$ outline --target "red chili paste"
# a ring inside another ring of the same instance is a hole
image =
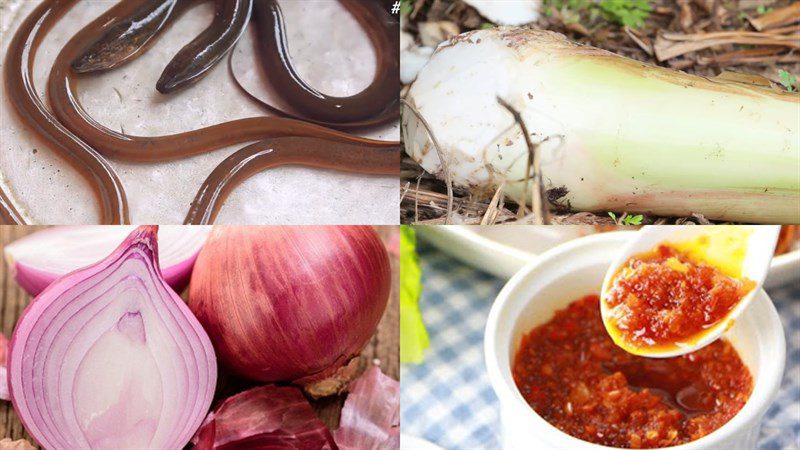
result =
[[[672,446],[695,440],[715,430],[731,419],[745,404],[752,390],[752,377],[736,351],[727,341],[719,340],[693,353],[674,358],[658,359],[635,356],[616,346],[608,335],[601,320],[598,295],[591,295],[572,303],[547,323],[534,329],[524,337],[513,364],[513,377],[520,392],[535,411],[554,426],[575,437],[599,444],[623,448],[654,448]]]
[[[731,278],[712,266],[692,261],[685,253],[667,245],[659,245],[656,250],[630,258],[618,271],[606,299],[607,304],[613,311],[610,320],[611,325],[618,329],[623,340],[639,347],[670,346],[686,341],[722,320],[755,285],[752,281]]]

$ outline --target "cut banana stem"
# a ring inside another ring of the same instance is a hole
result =
[[[699,212],[710,219],[769,223],[800,223],[800,95],[782,92],[741,77],[704,78],[650,65],[595,48],[578,45],[556,33],[503,27],[465,33],[441,44],[410,89],[407,99],[427,120],[440,143],[454,184],[491,194],[504,180],[508,197],[520,199],[525,177],[528,151],[524,139],[511,114],[496,101],[499,96],[520,112],[540,152],[545,188],[567,193],[557,201],[578,211],[629,211],[677,217]],[[441,165],[427,133],[412,114],[404,114],[402,128],[407,153],[428,171],[441,176]]]

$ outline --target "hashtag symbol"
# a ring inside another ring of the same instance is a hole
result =
[[[400,1],[395,1],[392,7],[391,12],[393,14],[398,14],[400,9]]]

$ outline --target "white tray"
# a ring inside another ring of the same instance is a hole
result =
[[[450,226],[419,226],[415,227],[421,237],[442,251],[478,269],[505,279],[509,278],[526,263],[540,253],[560,243],[592,232],[592,226],[546,226],[540,227],[519,225],[507,226],[476,226],[452,225]],[[766,288],[792,283],[800,283],[800,249],[773,258],[771,270],[765,283]]]

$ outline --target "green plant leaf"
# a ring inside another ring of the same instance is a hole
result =
[[[634,216],[626,216],[623,221],[623,225],[641,225],[643,220],[643,215],[636,215]]]
[[[599,4],[600,8],[608,20],[612,21],[631,28],[639,28],[645,25],[645,20],[653,9],[648,0],[601,0]]]
[[[418,255],[416,251],[416,238],[415,231],[411,226],[403,225],[400,229],[400,357],[401,363],[413,363],[418,364],[422,362],[424,357],[424,351],[429,345],[429,338],[423,322],[419,302],[422,290],[421,277],[421,271]]]
[[[403,15],[407,15],[411,13],[413,9],[413,5],[411,4],[411,0],[401,0],[400,10],[400,14]]]
[[[781,69],[778,73],[781,83],[789,92],[793,92],[796,90],[797,82],[797,78],[790,73],[786,71]]]

